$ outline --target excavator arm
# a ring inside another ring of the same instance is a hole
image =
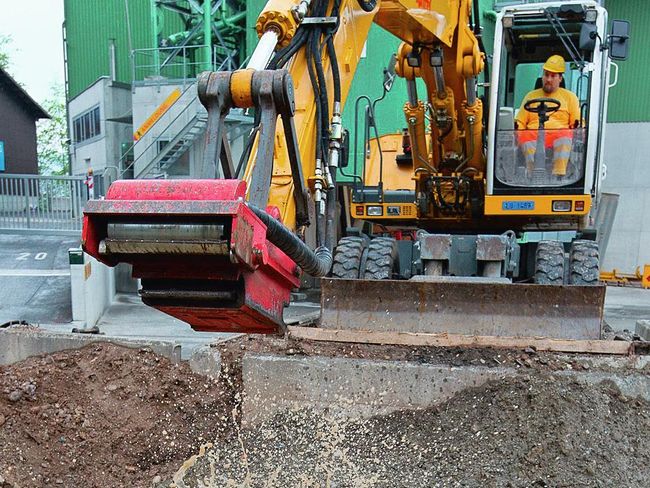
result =
[[[430,1],[294,0],[270,0],[260,15],[256,26],[261,39],[246,69],[230,72],[205,72],[198,78],[198,96],[209,112],[201,180],[116,180],[103,200],[90,200],[85,211],[82,241],[84,250],[108,266],[123,262],[133,265],[133,276],[142,279],[141,295],[144,302],[189,323],[196,330],[271,333],[283,330],[282,309],[289,302],[290,291],[299,285],[301,272],[324,277],[331,269],[337,222],[336,175],[342,144],[341,114],[373,20],[405,42],[398,58],[398,71],[410,81],[420,75],[427,85],[428,99],[441,122],[436,130],[445,132],[443,156],[450,152],[466,154],[470,139],[475,149],[481,145],[471,137],[480,132],[480,115],[471,127],[457,122],[460,116],[467,121],[478,105],[471,81],[483,67],[473,32],[468,30],[469,0]],[[255,133],[245,151],[243,173],[233,159],[224,130],[224,118],[232,107],[255,108]],[[439,163],[432,154],[421,155],[430,167]],[[414,127],[413,140],[423,136],[422,127]],[[479,160],[477,149],[469,157]],[[418,141],[423,153],[427,143]]]

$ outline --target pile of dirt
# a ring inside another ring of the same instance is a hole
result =
[[[386,416],[354,421],[312,411],[285,412],[254,428],[237,433],[226,442],[210,447],[192,466],[177,473],[175,487],[218,487],[231,486],[254,487],[545,487],[646,487],[650,474],[650,410],[647,401],[625,398],[613,384],[584,386],[566,378],[539,372],[537,374],[494,381],[477,388],[466,390],[437,408],[422,411],[400,412]]]
[[[452,368],[457,360],[486,367],[508,363],[519,369],[520,374],[468,389],[438,407],[420,411],[407,411],[361,420],[351,420],[334,413],[305,410],[284,412],[257,426],[241,429],[238,414],[241,386],[240,355],[255,348],[255,342],[245,339],[220,349],[225,373],[218,382],[193,373],[187,364],[175,365],[146,349],[131,349],[99,342],[85,348],[34,358],[0,369],[0,487],[192,487],[392,487],[645,487],[650,476],[650,405],[645,400],[625,397],[613,384],[584,385],[556,372],[571,364],[535,353],[471,352],[356,347],[344,349],[346,356],[449,362]],[[291,344],[286,354],[335,353],[323,346]],[[196,458],[200,445],[209,445]]]
[[[232,428],[232,400],[220,384],[192,372],[187,364],[176,365],[146,349],[130,349],[106,343],[95,343],[84,348],[30,359],[7,367],[0,367],[0,487],[7,487],[151,487],[153,480],[166,479],[192,454],[200,443],[217,439]]]

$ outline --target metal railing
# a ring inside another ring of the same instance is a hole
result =
[[[202,71],[206,69],[205,63],[201,58],[201,50],[206,47],[199,45],[197,46],[185,46],[181,47],[137,49],[132,52],[133,60],[133,80],[141,80],[151,77],[163,77],[173,79],[181,79],[194,78]],[[193,58],[198,59],[198,61],[191,60]]]
[[[206,46],[202,45],[187,46],[135,49],[131,54],[133,58],[132,69],[133,80],[144,80],[152,77],[157,78],[193,80],[203,71],[209,69],[214,71],[225,70],[232,70],[236,68],[235,60],[238,50],[228,50],[221,46],[214,46],[211,51],[211,59],[208,67],[201,55]]]
[[[178,121],[185,117],[191,118],[197,114],[191,113],[188,117],[188,113],[198,110],[193,102],[196,97],[196,83],[193,82],[185,87],[179,98],[169,108],[162,117],[160,117],[141,139],[133,143],[113,167],[118,168],[116,179],[131,178],[137,178],[141,176],[135,174],[135,168],[143,161],[152,160],[159,151],[166,148],[158,148],[158,141],[163,140],[168,144],[171,138],[167,135],[172,133],[172,129],[178,125]],[[135,153],[136,144],[141,144],[148,143],[146,147],[141,151],[137,151],[138,155],[132,161],[126,162],[129,152]],[[176,106],[180,103],[186,104],[177,112]],[[152,138],[147,136],[148,133],[156,133],[159,134]],[[191,97],[189,101],[186,95],[192,89]],[[157,127],[160,126],[165,126],[158,132]],[[152,149],[156,149],[152,154]]]
[[[8,233],[23,234],[27,233],[40,234],[79,235],[82,227],[83,209],[88,197],[88,191],[85,185],[86,178],[82,176],[49,176],[27,175],[0,175],[0,233]]]

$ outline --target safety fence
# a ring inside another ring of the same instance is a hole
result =
[[[86,185],[86,178],[82,176],[49,176],[27,175],[0,175],[0,233],[76,235],[80,235],[82,225],[83,209],[88,197],[88,189]]]

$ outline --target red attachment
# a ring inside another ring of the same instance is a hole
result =
[[[208,290],[215,287],[237,293],[237,299],[226,303],[219,301],[189,301],[175,297],[163,303],[146,299],[153,307],[189,323],[195,330],[225,332],[274,333],[283,328],[282,313],[290,298],[290,291],[300,284],[300,269],[294,261],[266,239],[266,227],[245,204],[246,182],[239,180],[123,180],[113,183],[104,200],[90,200],[85,210],[82,243],[85,251],[97,259],[111,266],[123,261],[133,265],[133,276],[154,284],[162,280],[173,283],[173,293],[182,290],[191,279],[196,292],[197,281]],[[100,242],[107,238],[107,227],[110,222],[133,223],[224,223],[230,230],[228,241],[229,256],[195,254],[99,254]]]

